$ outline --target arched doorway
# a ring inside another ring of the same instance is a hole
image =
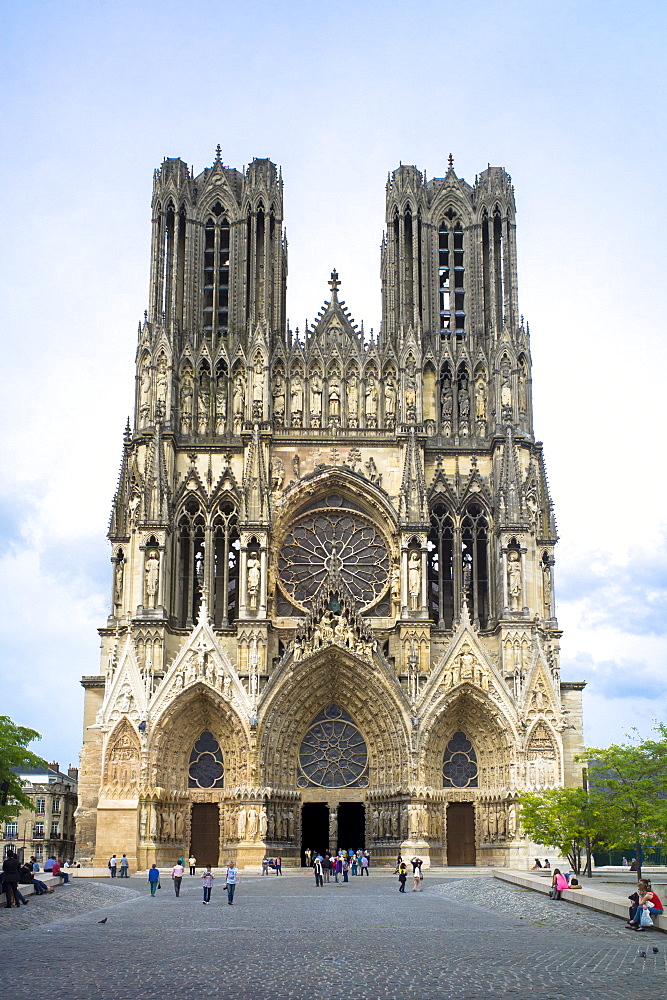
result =
[[[209,866],[215,866],[219,865],[219,806],[215,803],[196,803],[192,805],[190,843],[190,855],[195,857],[198,865]]]

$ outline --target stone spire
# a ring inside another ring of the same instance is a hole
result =
[[[410,430],[405,452],[404,468],[399,501],[399,513],[402,524],[423,524],[429,521],[426,485],[420,446],[417,444],[414,425]]]

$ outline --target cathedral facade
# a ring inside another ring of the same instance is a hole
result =
[[[554,551],[557,535],[541,445],[533,435],[530,340],[517,300],[515,208],[512,180],[502,168],[486,168],[471,186],[456,175],[451,158],[444,177],[430,179],[409,165],[389,175],[381,257],[382,327],[377,335],[363,333],[344,303],[336,271],[316,320],[301,333],[288,329],[285,310],[287,259],[281,174],[270,160],[256,159],[242,172],[224,165],[218,149],[214,164],[196,176],[181,159],[166,159],[153,176],[150,305],[137,335],[135,419],[126,427],[120,473],[110,521],[111,593],[99,674],[84,677],[85,711],[77,832],[79,856],[97,865],[124,851],[136,868],[194,853],[200,863],[257,863],[266,854],[299,861],[306,849],[368,848],[376,859],[417,853],[431,863],[523,866],[532,848],[521,832],[517,793],[580,783],[581,684],[559,680],[559,630],[554,611]]]

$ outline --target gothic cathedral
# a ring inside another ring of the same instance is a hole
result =
[[[166,159],[154,175],[150,306],[137,336],[135,420],[125,430],[121,468],[110,522],[111,592],[99,674],[82,678],[86,698],[77,832],[79,857],[99,866],[113,853],[127,852],[132,867],[168,864],[193,852],[200,863],[257,864],[266,853],[301,863],[306,849],[367,848],[375,860],[417,853],[432,864],[524,866],[533,846],[521,834],[516,793],[579,783],[582,683],[561,682],[553,571],[557,533],[541,447],[533,432],[529,334],[517,303],[514,188],[504,168],[486,168],[471,186],[456,175],[451,157],[444,177],[430,179],[410,165],[391,173],[386,186],[386,229],[381,248],[382,328],[376,336],[358,327],[341,296],[340,276],[333,270],[325,303],[303,333],[288,328],[285,309],[287,262],[281,174],[270,160],[256,159],[242,172],[222,164],[219,147],[213,166],[195,176],[181,159]]]

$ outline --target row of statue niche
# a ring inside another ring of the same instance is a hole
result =
[[[172,688],[172,693],[176,694],[185,687],[198,680],[206,681],[209,685],[217,690],[221,690],[226,701],[231,698],[231,677],[222,664],[207,651],[203,646],[191,651],[186,660],[182,661],[174,676]]]
[[[558,763],[555,757],[537,756],[533,759],[523,762],[510,764],[509,771],[510,788],[546,788],[555,786],[558,778]]]
[[[254,841],[259,837],[260,840],[265,840],[267,836],[268,826],[268,815],[266,810],[263,806],[258,809],[253,805],[247,808],[241,804],[236,814],[236,825],[235,838],[241,841]]]
[[[182,844],[186,826],[186,808],[171,807],[160,805],[156,803],[143,803],[140,810],[140,839],[144,841],[149,840],[158,842]]]
[[[308,404],[309,426],[315,427],[344,425],[353,428],[359,427],[359,408],[360,398],[363,392],[363,411],[366,427],[378,427],[380,402],[381,396],[385,428],[393,429],[396,423],[397,388],[395,379],[390,375],[382,381],[371,375],[362,383],[358,376],[353,374],[343,382],[339,377],[330,378],[327,385],[326,404],[323,403],[324,393],[324,382],[318,374],[313,374],[308,381]],[[290,379],[289,392],[289,416],[291,427],[304,427],[305,407],[305,380],[297,373]],[[277,374],[272,382],[273,417],[278,426],[283,426],[287,420],[286,405],[287,386],[284,376]],[[345,387],[345,399],[343,400],[343,383]]]
[[[295,637],[293,649],[293,661],[297,662],[330,643],[348,649],[356,655],[367,660],[371,660],[373,651],[376,646],[375,640],[363,638],[356,630],[341,608],[340,613],[328,610],[323,615],[319,623],[314,626],[309,635]]]
[[[486,671],[477,660],[468,645],[464,645],[461,652],[447,668],[443,673],[442,686],[445,691],[462,683],[470,683],[486,691],[489,689],[489,677]]]
[[[480,804],[478,808],[481,814],[481,839],[483,843],[502,842],[515,837],[517,831],[516,808],[513,802],[508,808],[506,803],[491,803],[489,804]]]

